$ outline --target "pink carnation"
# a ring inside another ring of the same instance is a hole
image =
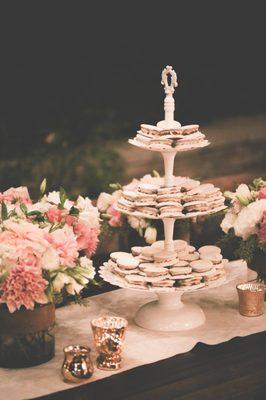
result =
[[[109,221],[109,225],[113,227],[120,227],[122,224],[122,214],[118,211],[115,209],[113,205],[111,205],[107,210],[107,214],[111,216],[110,220]]]
[[[49,222],[54,223],[60,223],[62,221],[63,215],[63,211],[59,209],[56,207],[51,207],[46,213],[47,217],[49,221]]]
[[[259,237],[259,241],[261,244],[265,244],[266,246],[266,211],[264,211],[262,221],[260,224],[258,236]]]
[[[263,187],[258,194],[258,199],[266,199],[266,187]]]
[[[76,217],[75,217],[72,215],[67,215],[65,219],[66,224],[70,226],[73,226],[74,225],[76,221]]]
[[[0,291],[2,294],[0,298],[0,303],[6,303],[9,310],[12,314],[15,310],[19,310],[22,305],[27,309],[33,310],[35,303],[44,304],[48,303],[48,300],[45,294],[45,290],[48,282],[43,279],[40,273],[35,272],[28,268],[23,266],[19,266],[12,269],[10,273],[7,278],[1,286]]]
[[[27,187],[20,186],[22,187],[12,188],[14,187],[10,188],[9,189],[2,193],[0,193],[0,201],[4,201],[8,202],[13,203],[17,201],[27,204],[32,204],[32,200],[30,198],[29,193]]]
[[[45,239],[46,233],[36,225],[23,220],[19,222],[15,222],[11,220],[4,221],[4,230],[0,234],[0,243],[13,250],[8,253],[5,260],[1,261],[9,266],[16,265],[29,266],[35,268],[40,268],[40,261],[43,254],[49,246],[49,242]]]
[[[98,240],[98,236],[100,232],[98,227],[91,228],[83,222],[80,222],[75,225],[74,226],[74,231],[77,236],[77,240],[79,248],[79,250],[84,250],[88,256],[90,256],[95,253],[99,239]]]
[[[52,232],[48,237],[48,239],[56,251],[59,257],[61,264],[67,266],[72,266],[75,260],[78,256],[78,245],[75,234],[74,234],[73,230],[70,226],[66,225],[62,229],[58,229]]]

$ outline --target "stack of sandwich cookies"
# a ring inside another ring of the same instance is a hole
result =
[[[129,141],[131,143],[150,150],[162,150],[175,148],[179,151],[190,150],[196,148],[203,147],[209,144],[204,134],[199,131],[199,126],[195,124],[196,125],[189,125],[178,128],[168,129],[161,129],[157,126],[150,125],[146,124],[141,124],[140,129],[134,139]]]
[[[197,252],[194,246],[190,246],[184,240],[176,240],[174,243],[175,250],[167,252],[164,249],[164,241],[155,242],[152,246],[146,246],[142,247],[136,246],[132,248],[132,253],[120,252],[111,253],[107,266],[111,268],[113,273],[123,279],[132,287],[155,287],[168,288],[175,287],[184,290],[193,290],[201,288],[225,276],[224,266],[228,260],[223,259],[219,248],[215,246],[202,246]]]
[[[212,184],[203,184],[191,190],[184,195],[182,200],[184,209],[184,213],[187,215],[197,215],[197,213],[202,213],[213,210],[218,209],[224,208],[224,198],[219,188],[217,188]]]
[[[220,190],[211,184],[200,184],[200,182],[189,178],[175,177],[173,187],[164,187],[158,184],[158,179],[156,184],[152,184],[143,182],[139,183],[135,190],[124,190],[121,197],[118,201],[116,206],[119,211],[140,217],[153,219],[164,218],[190,218],[219,211],[225,208],[224,203],[224,198]]]

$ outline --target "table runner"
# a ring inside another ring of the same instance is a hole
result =
[[[83,344],[92,347],[92,356],[95,360],[95,355],[90,325],[90,320],[97,316],[111,313],[126,317],[130,321],[123,356],[123,366],[120,371],[112,372],[101,371],[96,368],[91,381],[102,379],[115,373],[119,373],[132,368],[154,362],[182,353],[190,351],[199,341],[211,345],[227,341],[236,336],[245,336],[266,330],[266,313],[262,316],[253,318],[245,318],[238,313],[238,301],[235,287],[236,281],[240,282],[253,277],[243,262],[243,272],[237,280],[223,286],[205,291],[186,294],[183,299],[188,299],[200,305],[206,314],[206,323],[196,329],[184,332],[166,333],[149,331],[136,326],[132,318],[139,306],[156,297],[155,295],[145,291],[131,291],[127,289],[121,289],[92,297],[86,300],[86,307],[77,305],[71,305],[57,310],[56,349],[56,355],[54,359],[47,363],[36,367],[18,370],[0,369],[0,388],[1,398],[7,398],[11,400],[29,399],[51,393],[68,389],[76,385],[66,383],[62,381],[60,370],[63,359],[62,347],[71,344]]]

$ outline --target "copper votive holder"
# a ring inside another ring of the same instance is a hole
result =
[[[264,285],[256,282],[246,282],[248,283],[237,284],[237,288],[239,299],[239,311],[241,315],[249,317],[254,317],[262,315],[264,312],[264,296],[265,290]]]
[[[97,368],[104,370],[116,370],[121,368],[121,353],[123,349],[123,345],[126,331],[128,323],[126,319],[120,317],[110,316],[104,316],[91,321],[91,325],[94,337],[96,348],[99,355],[97,359]]]
[[[70,382],[75,383],[79,383],[84,380],[88,379],[92,376],[94,369],[93,364],[90,357],[90,348],[84,346],[76,345],[71,345],[64,348],[64,352],[65,358],[61,370],[64,380]]]

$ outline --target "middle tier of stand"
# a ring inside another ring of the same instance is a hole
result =
[[[201,185],[200,181],[185,177],[171,177],[172,186],[165,186],[165,178],[152,177],[148,174],[139,180],[135,179],[130,184],[123,187],[121,198],[117,202],[116,209],[122,213],[140,218],[155,219],[162,219],[166,218],[183,219],[194,218],[198,216],[202,216],[215,213],[225,209],[225,199],[220,189],[210,183]]]

